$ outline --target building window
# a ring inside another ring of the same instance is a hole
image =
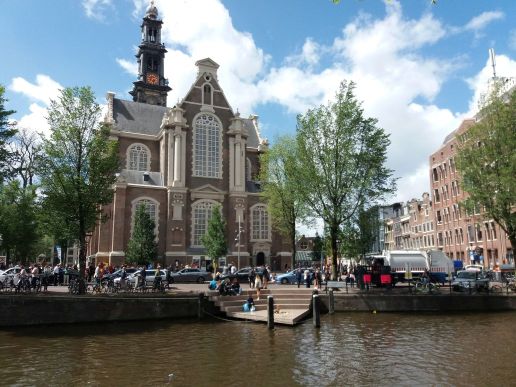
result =
[[[193,154],[194,162],[194,176],[214,178],[221,178],[222,172],[221,173],[222,135],[221,125],[215,116],[208,114],[202,114],[195,120],[194,129],[194,156]]]
[[[440,202],[440,196],[439,191],[438,189],[434,189],[434,201],[436,202]]]
[[[491,227],[492,237],[493,240],[496,240],[497,238],[496,230],[494,221],[491,221],[490,223]]]
[[[473,243],[471,242],[475,242],[475,234],[474,227],[471,225],[469,225],[467,226],[468,230],[468,242]]]
[[[247,181],[251,181],[252,179],[252,169],[251,162],[249,158],[246,158],[246,179]]]
[[[131,234],[134,226],[135,217],[137,208],[141,205],[145,206],[146,213],[149,215],[150,219],[154,221],[155,227],[155,234],[157,239],[158,233],[158,229],[159,223],[158,219],[159,213],[159,206],[158,202],[153,199],[147,198],[138,198],[132,202]]]
[[[267,210],[265,205],[260,205],[253,206],[251,211],[252,219],[252,226],[251,235],[253,240],[270,240],[269,227],[269,218]]]
[[[211,219],[213,207],[218,204],[214,203],[216,202],[202,200],[204,201],[195,202],[192,207],[192,246],[203,246],[202,242],[202,238],[207,231],[208,224],[210,219]]]
[[[212,94],[212,87],[208,84],[204,84],[203,87],[203,93],[202,104],[205,105],[213,105]]]
[[[437,168],[433,168],[433,174],[432,172],[433,177],[433,181],[436,182],[440,179],[439,178]]]
[[[142,144],[133,144],[128,148],[127,157],[127,169],[131,170],[142,171],[150,171],[150,152],[148,147]]]

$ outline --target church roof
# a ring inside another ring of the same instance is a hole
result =
[[[243,123],[245,128],[247,131],[248,135],[247,142],[247,146],[253,148],[258,148],[260,141],[258,129],[255,125],[253,120],[251,119],[243,119]]]
[[[126,132],[142,134],[155,135],[159,133],[163,116],[167,110],[167,107],[118,99],[114,97],[113,102],[113,118],[116,124],[118,130]]]

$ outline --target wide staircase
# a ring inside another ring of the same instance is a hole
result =
[[[210,301],[214,302],[215,306],[219,307],[221,311],[225,313],[227,317],[238,319],[267,322],[267,300],[268,296],[272,296],[274,301],[274,322],[279,324],[294,325],[298,323],[310,314],[310,306],[312,298],[312,289],[271,287],[260,291],[260,300],[257,299],[256,289],[247,289],[243,290],[241,295],[235,296],[221,296],[218,291],[208,291],[206,294]],[[244,312],[243,307],[250,294],[253,298],[256,311]]]

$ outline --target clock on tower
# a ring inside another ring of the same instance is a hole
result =
[[[153,73],[148,73],[146,77],[147,83],[153,85],[157,85],[159,82],[159,78],[157,74]]]

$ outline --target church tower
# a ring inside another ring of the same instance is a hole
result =
[[[136,55],[138,64],[138,80],[134,82],[133,90],[129,93],[133,96],[133,101],[155,105],[166,106],[167,93],[172,89],[168,85],[168,81],[164,76],[164,56],[167,51],[163,43],[161,43],[161,30],[163,22],[158,17],[158,11],[152,0],[146,11],[141,27],[142,38],[138,51]]]

